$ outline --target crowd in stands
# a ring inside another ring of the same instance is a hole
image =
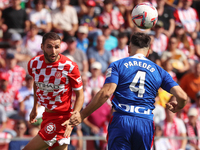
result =
[[[110,63],[129,56],[128,51],[129,38],[133,32],[143,32],[150,35],[151,39],[151,49],[148,58],[160,66],[164,68],[189,96],[189,102],[183,110],[175,114],[165,109],[165,103],[174,98],[172,95],[161,89],[160,88],[155,99],[154,121],[155,123],[155,136],[163,136],[200,137],[200,26],[199,22],[200,6],[200,0],[1,0],[0,3],[0,149],[20,150],[28,141],[14,141],[10,142],[11,138],[16,137],[21,138],[34,137],[40,129],[44,107],[40,106],[38,110],[37,122],[33,124],[29,124],[29,115],[33,106],[34,97],[33,94],[33,81],[32,76],[28,75],[27,66],[28,61],[33,57],[44,53],[41,49],[42,37],[45,33],[52,31],[57,33],[62,38],[61,47],[61,53],[77,63],[82,76],[84,93],[84,108],[101,88],[103,86],[107,67]],[[92,114],[81,124],[73,129],[72,136],[76,136],[81,137],[85,135],[106,136],[108,123],[112,113],[111,103],[109,99],[108,101]],[[134,6],[144,1],[150,3],[156,7],[158,11],[158,19],[157,23],[153,28],[146,30],[137,28],[132,21],[131,16],[131,12]],[[172,139],[156,138],[152,150],[200,150],[200,139],[186,139],[176,140]],[[83,140],[72,140],[69,149],[74,149],[81,150],[83,146]],[[106,141],[97,141],[94,141],[94,149],[99,150],[106,150]],[[74,101],[74,94],[71,99]]]

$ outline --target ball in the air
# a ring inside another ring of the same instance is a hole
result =
[[[142,2],[144,3],[141,3],[137,5],[133,8],[131,16],[132,18],[132,20],[136,26],[142,29],[148,29],[153,27],[156,23],[158,19],[158,14],[157,10],[154,6],[147,2]]]

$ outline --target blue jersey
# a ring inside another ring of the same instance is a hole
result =
[[[115,62],[111,63],[107,70],[105,83],[116,83],[117,87],[113,95],[112,103],[114,108],[117,112],[136,116],[146,118],[153,120],[153,116],[152,111],[155,107],[154,105],[157,92],[160,87],[169,92],[172,87],[178,85],[166,71],[145,57],[141,54],[136,54],[136,55],[119,60]]]

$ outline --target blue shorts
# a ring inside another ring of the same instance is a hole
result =
[[[153,143],[154,133],[154,125],[153,120],[132,116],[121,114],[117,112],[114,112],[108,128],[108,138],[107,136],[108,144],[108,150],[150,150]]]

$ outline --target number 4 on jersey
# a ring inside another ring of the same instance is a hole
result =
[[[138,92],[138,97],[142,98],[144,93],[145,93],[144,84],[145,84],[145,80],[146,72],[140,71],[138,71],[133,80],[132,81],[132,82],[129,87],[130,90],[134,92]],[[139,87],[135,87],[138,82],[139,80]]]

